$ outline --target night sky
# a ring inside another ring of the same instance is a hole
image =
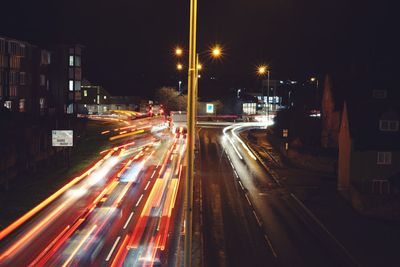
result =
[[[389,0],[379,1],[263,0],[199,0],[198,51],[205,51],[214,43],[223,44],[225,56],[221,61],[214,62],[204,58],[206,71],[203,75],[220,77],[226,83],[226,87],[235,86],[240,87],[253,86],[255,79],[255,65],[266,62],[271,65],[272,78],[304,79],[308,76],[316,74],[322,76],[326,73],[359,62],[372,65],[380,61],[394,61],[395,53],[398,49],[397,36],[399,33],[394,5],[390,7]],[[148,1],[122,0],[8,0],[1,3],[0,30],[1,34],[44,46],[60,43],[80,43],[86,46],[84,74],[91,82],[102,85],[113,94],[140,95],[149,95],[158,87],[164,85],[176,85],[177,75],[175,68],[176,60],[173,55],[173,49],[177,44],[187,48],[189,0]]]

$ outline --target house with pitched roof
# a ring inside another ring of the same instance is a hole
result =
[[[339,148],[338,161],[338,190],[349,190],[353,187],[360,192],[368,194],[397,194],[399,191],[398,187],[400,180],[400,105],[394,91],[378,90],[372,90],[370,100],[362,103],[345,102],[342,112],[338,143]]]

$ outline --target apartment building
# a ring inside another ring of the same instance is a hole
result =
[[[79,112],[79,105],[76,103],[81,100],[82,63],[82,56],[83,46],[79,45],[59,45],[54,47],[50,50],[40,48],[27,42],[6,37],[0,35],[0,105],[14,112],[27,112],[35,114],[58,113],[74,113]]]

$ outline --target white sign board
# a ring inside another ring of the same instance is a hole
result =
[[[57,147],[72,147],[73,145],[73,131],[71,130],[52,130],[52,146]]]
[[[214,105],[210,103],[207,103],[206,106],[206,113],[211,114],[215,113],[214,112]]]

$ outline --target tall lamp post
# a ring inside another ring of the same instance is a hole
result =
[[[198,72],[202,69],[202,65],[199,62],[199,56],[196,49],[197,27],[197,0],[190,0],[190,21],[189,44],[189,58],[188,81],[187,121],[188,121],[187,149],[186,153],[187,163],[186,177],[185,198],[186,202],[185,217],[184,265],[186,267],[192,267],[192,245],[193,213],[193,192],[194,170],[194,154],[195,142],[196,106],[198,86]],[[217,45],[210,50],[211,57],[218,58],[222,56],[222,50],[220,46]],[[177,55],[181,54],[177,48],[176,53]]]
[[[195,118],[196,112],[195,108],[197,79],[197,56],[196,44],[197,32],[197,0],[190,0],[190,22],[189,45],[189,59],[188,84],[187,120],[188,122],[187,155],[186,153],[187,161],[186,181],[185,194],[186,203],[185,222],[184,263],[184,267],[192,267],[192,231],[193,209],[193,191],[194,169],[194,156],[195,134]]]
[[[319,79],[315,77],[311,77],[310,80],[313,83],[315,83],[316,87],[315,103],[316,104],[315,108],[319,107],[318,106],[319,94],[318,95],[319,91],[318,93],[319,89]]]
[[[269,117],[269,99],[270,83],[269,85],[270,77],[270,73],[269,66],[265,65],[259,65],[257,69],[257,73],[260,77],[264,77],[266,73],[267,75],[267,114]],[[264,105],[264,92],[263,83],[262,85],[262,99]]]

